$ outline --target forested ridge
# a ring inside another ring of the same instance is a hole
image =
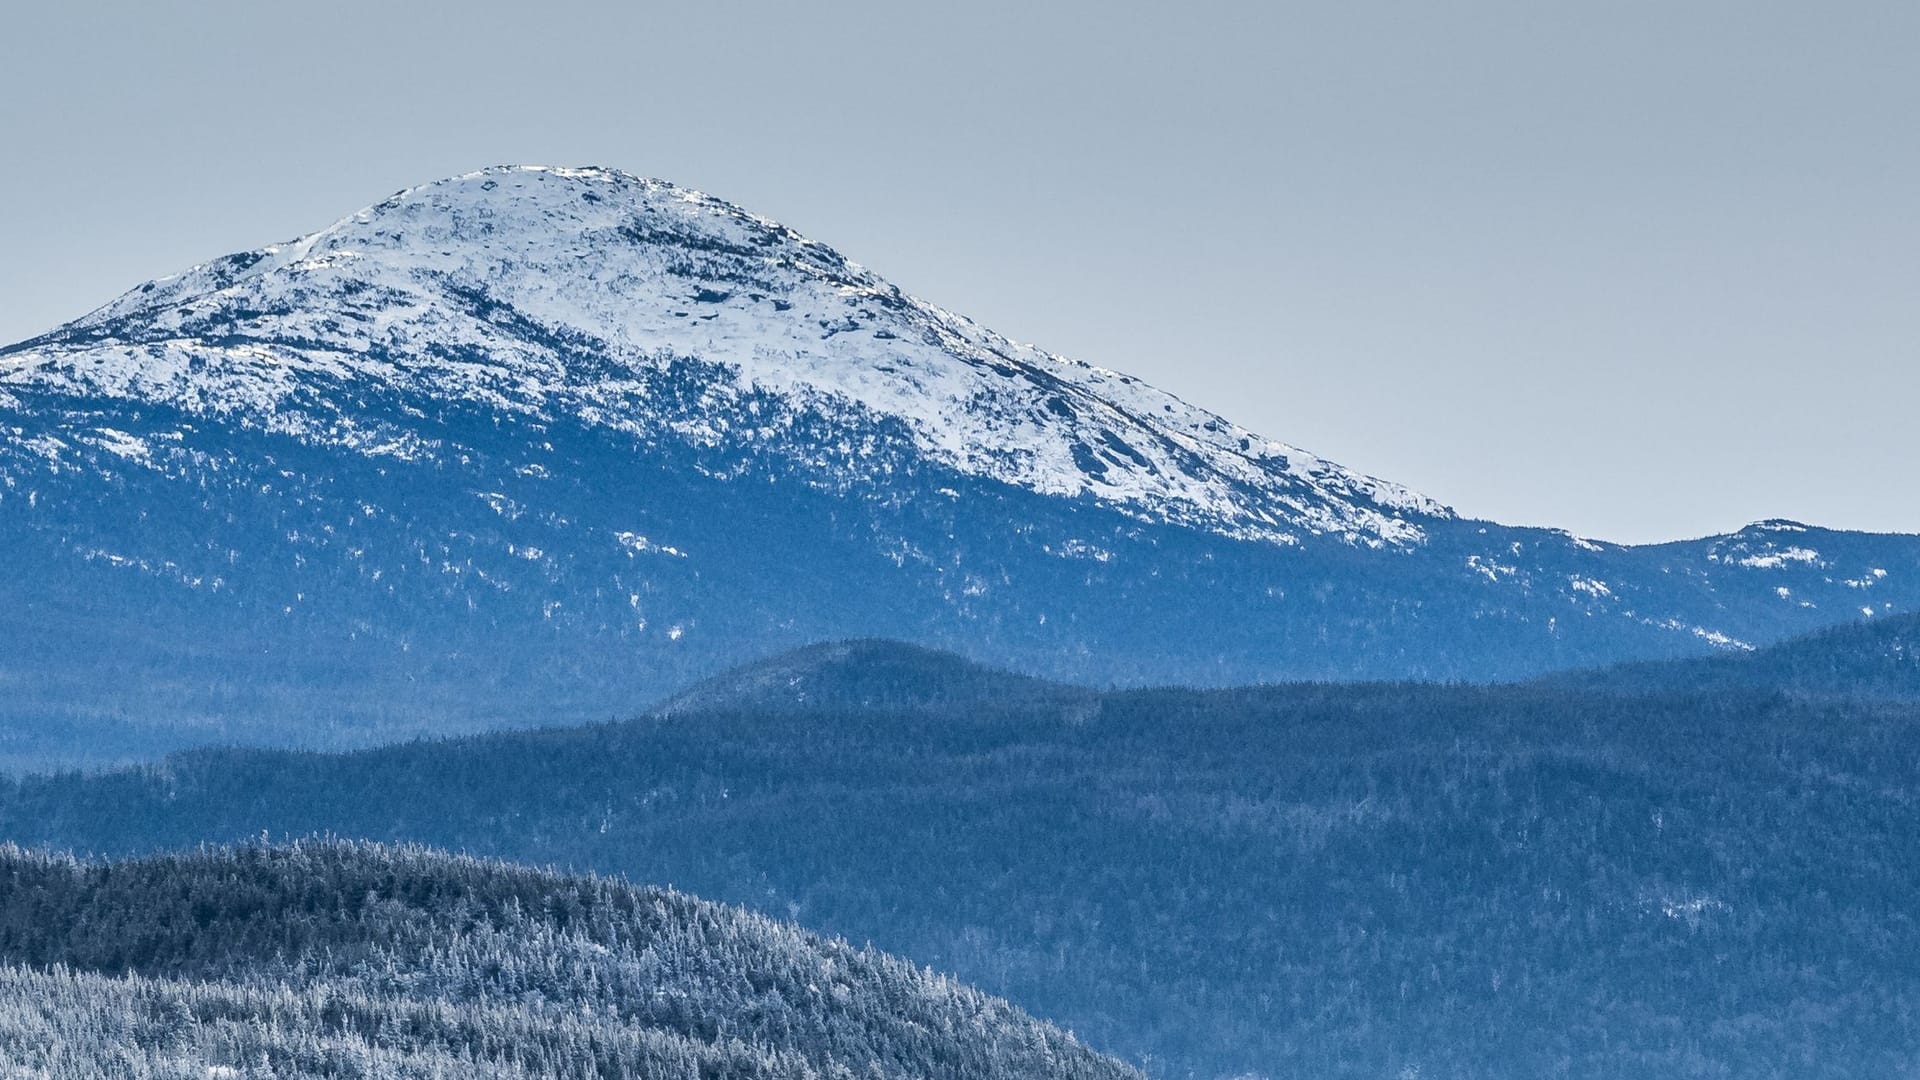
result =
[[[447,1077],[599,1077],[960,1080],[1045,1076],[1125,1080],[1138,1074],[995,999],[899,960],[678,893],[405,848],[314,841],[95,864],[0,848],[0,1062],[35,1077]]]
[[[1549,685],[1616,693],[1756,691],[1771,690],[1803,697],[1920,702],[1920,613],[1864,620],[1834,627],[1754,651],[1685,660],[1631,664],[1553,676],[1540,681]]]
[[[257,836],[324,833],[398,840],[659,881],[873,945],[980,985],[1164,1076],[1473,1077],[1844,1077],[1898,1075],[1920,1063],[1920,864],[1909,856],[1920,827],[1920,710],[1895,702],[1830,699],[1766,690],[1610,693],[1550,686],[1294,685],[1227,691],[1082,691],[968,675],[961,694],[944,659],[929,666],[930,697],[833,695],[834,675],[802,676],[816,707],[753,687],[747,707],[672,712],[622,724],[408,744],[346,755],[210,750],[118,772],[19,778],[0,784],[0,835],[85,852],[130,853]],[[911,654],[890,659],[900,686],[912,688]]]

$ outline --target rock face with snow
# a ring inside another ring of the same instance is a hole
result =
[[[763,447],[841,485],[867,484],[875,456],[896,452],[1047,495],[1091,497],[1140,517],[1291,544],[1303,533],[1331,533],[1373,544],[1418,542],[1420,517],[1447,515],[1439,504],[1263,438],[1125,376],[1014,344],[965,319],[911,298],[827,248],[707,195],[610,171],[498,169],[401,193],[316,235],[217,262],[143,287],[32,345],[8,370],[7,382],[226,415],[358,451],[410,455],[425,452],[414,426],[371,422],[345,387],[383,387],[541,423],[564,417],[647,441],[670,438],[701,446]],[[846,432],[835,440],[797,429],[823,421]]]
[[[399,734],[624,714],[705,671],[812,639],[885,634],[1051,675],[1104,681],[1518,675],[1574,664],[1732,648],[1920,602],[1920,538],[1831,533],[1779,521],[1688,544],[1626,548],[1461,519],[1435,501],[1250,432],[1129,377],[1022,346],[902,292],[826,247],[710,196],[604,169],[497,168],[409,190],[300,240],[228,257],[146,285],[48,335],[0,351],[0,537],[13,557],[0,587],[0,671],[14,756],[129,753],[208,738],[357,742]]]

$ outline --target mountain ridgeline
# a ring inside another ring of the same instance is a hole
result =
[[[1548,677],[1546,683],[1621,693],[1700,693],[1722,691],[1772,691],[1804,697],[1920,702],[1920,615],[1902,615],[1839,626],[1751,652],[1664,663],[1632,663],[1598,671],[1583,671]]]
[[[948,653],[880,638],[816,644],[742,666],[696,684],[651,710],[656,716],[718,711],[791,712],[829,712],[907,707],[921,711],[970,707],[1013,700],[1056,702],[1088,701],[1097,696],[1094,691],[1003,671]]]
[[[322,231],[147,283],[85,317],[0,352],[0,726],[0,762],[118,761],[211,742],[350,748],[402,737],[620,717],[742,660],[821,640],[884,636],[962,652],[976,660],[1088,685],[1229,684],[1293,678],[1517,678],[1574,667],[1736,650],[1841,622],[1920,608],[1920,537],[1849,534],[1777,520],[1697,541],[1632,548],[1461,518],[1439,502],[1249,431],[1126,376],[1020,345],[904,293],[827,247],[708,195],[603,169],[495,168],[401,192]]]
[[[663,882],[875,946],[966,979],[1166,1078],[1443,1076],[1495,1080],[1637,1076],[1808,1079],[1906,1075],[1920,1064],[1920,924],[1912,917],[1920,867],[1909,855],[1920,821],[1920,704],[1879,684],[1863,695],[1806,673],[1872,667],[1901,627],[1890,621],[1751,654],[1741,681],[1689,692],[1689,663],[1506,686],[1386,684],[1091,691],[993,672],[953,657],[871,641],[819,647],[756,664],[634,722],[428,741],[341,754],[254,750],[195,751],[150,766],[0,781],[0,838],[118,857],[256,837],[325,834],[402,841]]]
[[[709,1077],[748,1080],[1030,1080],[1144,1080],[1139,1074],[997,1000],[883,955],[669,891],[548,873],[406,848],[307,841],[95,865],[0,849],[0,1061],[24,1075],[70,1080],[104,1077],[359,1077],[375,1080],[453,1076],[500,1080]]]

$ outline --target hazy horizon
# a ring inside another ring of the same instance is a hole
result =
[[[908,290],[1021,340],[1137,376],[1273,437],[1434,496],[1466,515],[1628,541],[1678,540],[1782,516],[1834,527],[1920,533],[1920,490],[1906,433],[1920,338],[1920,154],[1905,121],[1920,93],[1920,10],[1894,4],[1611,6],[1604,12],[1550,12],[1519,4],[1294,6],[975,5],[965,17],[853,2],[810,9],[733,2],[692,11],[592,3],[391,7],[354,2],[315,12],[204,4],[194,18],[146,4],[85,4],[23,10],[0,50],[0,169],[1,340],[29,338],[155,276],[319,228],[396,189],[506,161],[607,165],[713,192],[830,244]]]

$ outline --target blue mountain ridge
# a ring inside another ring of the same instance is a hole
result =
[[[1920,539],[1765,521],[1723,536],[1635,548],[1462,518],[1435,501],[1238,427],[1126,376],[1024,347],[905,294],[824,246],[707,195],[607,170],[509,166],[410,189],[312,235],[148,283],[76,322],[0,352],[0,732],[0,762],[97,762],[219,741],[345,747],[417,735],[621,716],[739,661],[816,641],[885,636],[1046,677],[1098,685],[1374,678],[1496,680],[1624,661],[1735,652],[1815,629],[1920,608]]]

